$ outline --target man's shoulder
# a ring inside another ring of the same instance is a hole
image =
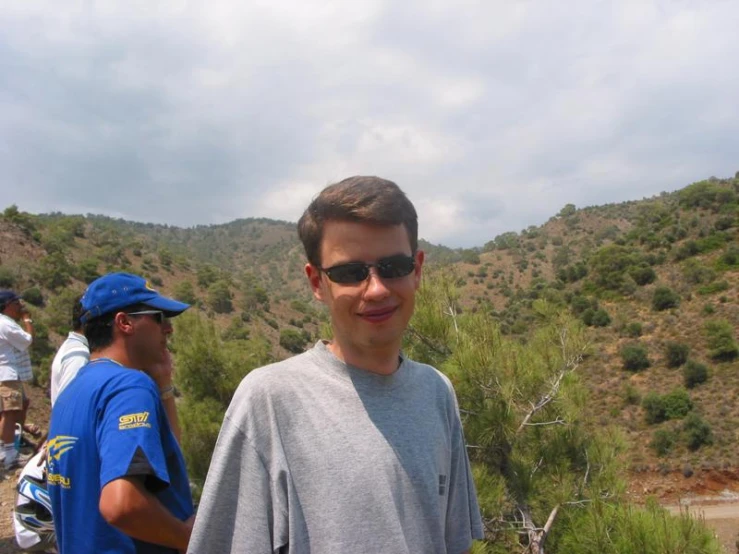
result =
[[[281,388],[285,385],[290,382],[290,378],[298,376],[305,371],[306,367],[314,365],[313,354],[311,350],[302,353],[287,359],[256,368],[246,375],[242,381],[239,389],[250,389],[254,388],[265,389]]]
[[[406,357],[404,360],[408,365],[412,372],[413,378],[420,381],[428,382],[437,386],[452,390],[453,388],[451,381],[446,375],[431,365],[416,361]]]
[[[105,389],[106,395],[114,394],[119,391],[128,388],[140,388],[151,389],[156,393],[156,386],[151,378],[142,371],[126,367],[109,360],[98,359],[90,362],[79,372],[76,378],[71,381],[68,387],[74,386],[80,391],[91,391]]]
[[[0,313],[0,330],[14,330],[18,329],[23,330],[23,328],[15,320],[8,316]]]

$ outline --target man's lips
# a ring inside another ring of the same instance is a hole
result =
[[[364,319],[370,322],[375,323],[380,323],[385,321],[389,319],[397,310],[397,306],[390,307],[365,310],[357,314]]]

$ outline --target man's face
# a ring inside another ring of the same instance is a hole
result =
[[[369,277],[362,282],[345,284],[332,282],[326,273],[310,264],[306,264],[306,271],[315,297],[329,307],[338,354],[344,359],[384,353],[392,353],[400,348],[403,334],[413,312],[415,293],[420,283],[424,254],[420,250],[415,257],[415,269],[407,276],[387,279],[379,276],[375,267],[371,268]],[[400,254],[408,256],[412,255],[408,233],[403,225],[379,226],[353,222],[330,221],[325,224],[320,252],[322,268],[329,268],[350,262],[376,263],[380,260]]]
[[[166,357],[168,336],[173,332],[171,322],[161,312],[152,314],[128,315],[134,330],[132,338],[134,351],[140,360],[141,369],[146,369],[154,364],[162,363]],[[139,311],[156,311],[155,308],[136,310]]]
[[[23,307],[22,303],[20,299],[16,299],[8,303],[3,310],[3,313],[7,316],[15,320],[20,320],[22,315]]]

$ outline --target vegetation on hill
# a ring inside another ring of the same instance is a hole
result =
[[[478,479],[490,493],[482,496],[491,529],[512,545],[519,534],[506,527],[513,512],[539,533],[557,505],[556,522],[546,544],[572,552],[570,530],[585,533],[606,521],[626,535],[641,532],[665,518],[655,510],[632,518],[630,508],[614,507],[600,493],[607,488],[612,498],[623,498],[622,465],[633,472],[652,471],[692,474],[694,468],[720,470],[736,468],[735,441],[739,418],[739,349],[736,332],[739,321],[739,175],[729,179],[710,179],[649,199],[580,209],[569,203],[543,225],[480,240],[481,248],[452,249],[423,242],[431,273],[442,270],[446,278],[430,278],[419,299],[418,312],[408,336],[407,352],[444,370],[457,385]],[[28,214],[11,205],[0,215],[0,286],[18,289],[32,308],[37,334],[32,353],[38,384],[46,385],[51,356],[67,329],[72,300],[96,277],[112,270],[142,274],[163,292],[193,304],[196,308],[178,320],[174,337],[188,463],[196,484],[203,478],[223,412],[238,381],[253,367],[292,355],[325,334],[326,313],[312,299],[303,274],[303,254],[292,223],[248,218],[226,224],[184,228],[130,222],[96,215]],[[532,423],[567,422],[519,427],[532,407],[558,381],[558,397],[534,413]],[[579,352],[576,364],[557,381],[569,358],[551,344],[558,331],[566,330],[565,352]],[[601,542],[603,552],[623,551]]]

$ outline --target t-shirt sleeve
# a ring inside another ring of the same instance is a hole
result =
[[[468,457],[461,422],[457,411],[455,415],[456,419],[452,438],[453,444],[446,523],[446,537],[447,551],[451,554],[459,554],[468,550],[471,546],[473,539],[483,539],[484,535],[475,486]]]
[[[66,354],[62,360],[61,365],[57,395],[61,393],[64,389],[76,376],[80,369],[86,365],[89,361],[89,352],[80,348],[79,350],[73,350]]]
[[[18,350],[22,351],[26,351],[31,344],[33,339],[32,335],[24,330],[19,325],[15,324],[11,326],[7,326],[4,330],[4,336],[8,343]]]
[[[246,438],[241,430],[227,417],[224,421],[213,456],[204,488],[188,550],[188,554],[232,554],[246,552],[277,553],[288,544],[288,529],[286,507],[286,472],[269,469],[255,448]]]
[[[118,391],[108,399],[98,426],[97,437],[100,459],[100,478],[101,490],[108,483],[116,479],[135,476],[144,477],[147,488],[154,490],[160,489],[169,485],[169,477],[166,466],[166,458],[160,436],[160,402],[153,390],[142,386],[125,387]]]

